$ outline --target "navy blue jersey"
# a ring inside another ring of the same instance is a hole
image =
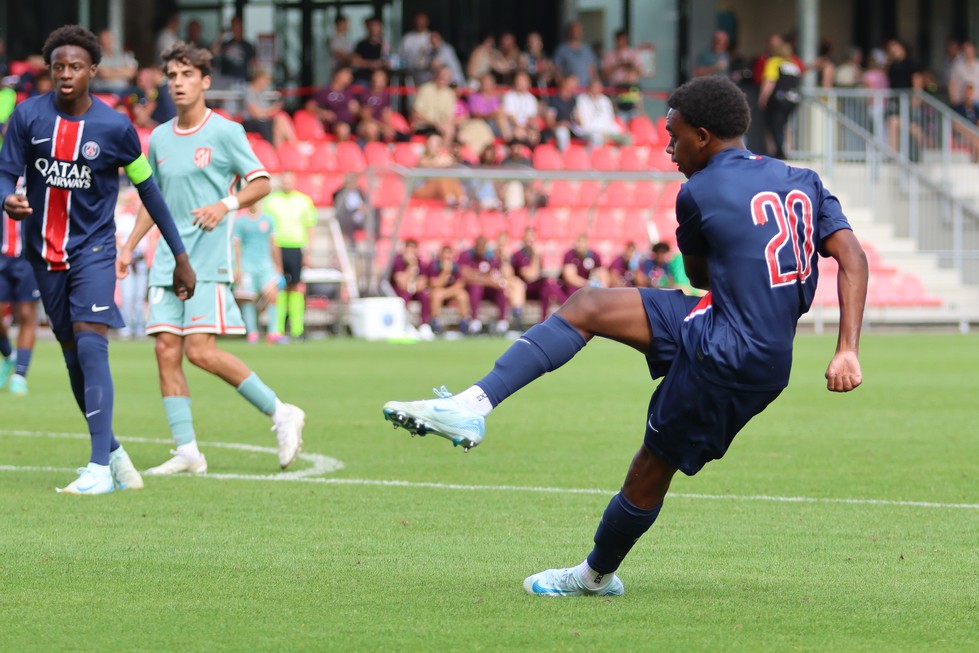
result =
[[[682,254],[706,257],[711,290],[686,318],[682,332],[684,347],[706,379],[730,387],[761,390],[782,388],[788,384],[797,321],[810,308],[818,278],[817,256],[824,238],[850,226],[837,199],[829,193],[815,172],[788,166],[780,161],[731,148],[712,157],[704,169],[692,175],[676,197],[678,246]]]
[[[141,154],[139,139],[129,119],[93,96],[91,108],[82,116],[69,116],[58,111],[53,92],[21,102],[12,114],[3,146],[0,150],[0,173],[16,177],[25,175],[27,198],[34,213],[23,222],[26,254],[33,264],[53,271],[69,269],[73,256],[87,249],[114,246],[114,213],[119,187],[119,168],[131,165]]]

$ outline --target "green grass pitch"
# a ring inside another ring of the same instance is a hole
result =
[[[404,345],[337,339],[276,348],[228,342],[283,398],[306,408],[305,453],[293,476],[279,477],[269,422],[220,381],[189,369],[196,426],[211,472],[202,478],[147,478],[146,490],[93,498],[56,495],[53,487],[69,482],[89,455],[83,420],[74,405],[59,352],[51,341],[38,345],[27,398],[0,397],[0,651],[928,651],[974,651],[979,644],[979,443],[975,426],[979,336],[868,334],[862,346],[865,385],[847,396],[828,393],[822,376],[836,342],[832,337],[799,336],[791,387],[739,435],[728,455],[693,478],[678,477],[659,521],[635,548],[620,571],[627,593],[616,599],[551,599],[525,596],[521,579],[544,568],[577,564],[589,550],[596,523],[641,441],[650,383],[642,357],[621,345],[595,341],[568,366],[513,396],[488,419],[488,439],[468,455],[437,437],[411,439],[382,420],[383,401],[429,397],[433,384],[461,390],[484,373],[508,343],[493,339]],[[110,348],[116,388],[116,430],[140,469],[162,462],[170,449],[150,342],[115,342]]]

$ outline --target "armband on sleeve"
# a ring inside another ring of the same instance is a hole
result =
[[[124,167],[126,174],[135,187],[152,176],[152,171],[149,163],[144,154],[140,154],[140,156],[128,165]]]

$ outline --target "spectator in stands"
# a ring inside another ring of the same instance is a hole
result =
[[[111,93],[121,97],[126,94],[132,89],[138,68],[136,60],[132,53],[117,50],[113,32],[109,29],[104,29],[99,32],[98,38],[102,51],[102,58],[96,69],[96,77],[92,84],[92,91],[102,93]]]
[[[363,90],[358,99],[360,110],[357,126],[357,134],[364,142],[387,141],[404,140],[407,135],[400,135],[395,126],[391,104],[391,97],[388,88],[388,76],[386,70],[374,70],[369,88]]]
[[[352,249],[359,243],[365,240],[371,227],[371,219],[373,216],[373,228],[375,240],[379,235],[380,226],[375,209],[370,206],[365,195],[358,182],[359,174],[351,173],[345,176],[344,185],[333,194],[333,203],[336,218],[348,247]]]
[[[572,133],[576,128],[576,120],[575,111],[577,103],[579,80],[575,75],[570,75],[563,78],[557,93],[548,99],[544,117],[546,127],[545,140],[555,139],[557,147],[562,153],[570,145]]]
[[[554,60],[556,76],[558,82],[570,75],[575,75],[581,84],[586,85],[598,77],[597,72],[598,60],[591,46],[583,41],[583,29],[580,21],[572,21],[567,28],[567,40],[560,44],[554,54]]]
[[[923,87],[923,82],[920,70],[915,62],[909,57],[906,45],[898,39],[892,38],[886,44],[886,50],[888,58],[887,75],[890,90],[909,90]],[[888,98],[885,113],[890,144],[896,151],[900,146],[900,107],[897,98]],[[911,160],[917,160],[918,156],[913,156]]]
[[[53,79],[48,71],[45,70],[38,73],[34,76],[33,83],[30,92],[30,96],[43,95],[50,92],[54,89]]]
[[[495,45],[495,37],[491,34],[484,34],[479,43],[473,50],[467,63],[467,74],[470,85],[475,88],[483,77],[488,74],[492,74],[501,56]]]
[[[503,186],[502,182],[496,180],[476,178],[469,180],[469,187],[472,198],[481,210],[497,210],[503,207],[500,197],[500,192]],[[478,167],[485,168],[494,168],[498,166],[495,144],[490,143],[480,151]]]
[[[437,259],[433,261],[429,269],[428,280],[430,291],[431,315],[431,327],[436,334],[442,334],[441,314],[442,308],[446,305],[452,304],[460,317],[459,330],[464,333],[468,333],[470,306],[469,296],[452,245],[445,244],[441,249]]]
[[[416,133],[426,135],[434,133],[440,133],[446,142],[454,140],[457,122],[456,113],[457,98],[455,90],[451,86],[451,71],[443,66],[436,71],[433,80],[422,85],[419,89],[412,107],[411,125]]]
[[[178,12],[173,12],[167,15],[161,28],[158,33],[156,40],[156,64],[162,64],[161,54],[166,51],[171,49],[175,43],[179,40],[179,36],[178,32],[180,24],[180,17]]]
[[[418,86],[430,80],[432,76],[430,64],[432,55],[431,33],[429,31],[429,16],[424,12],[417,12],[413,20],[413,29],[403,36],[400,53],[409,80],[414,86]]]
[[[889,84],[887,74],[885,69],[887,64],[887,54],[881,49],[876,48],[871,51],[867,60],[867,66],[862,75],[862,82],[864,87],[869,89],[880,90],[887,89]]]
[[[540,141],[540,133],[537,122],[540,114],[538,98],[530,92],[531,84],[530,76],[525,72],[519,72],[515,75],[513,88],[505,93],[502,100],[502,108],[504,119],[508,124],[508,129],[513,139],[534,146]]]
[[[495,259],[499,261],[500,269],[500,275],[505,284],[505,290],[510,311],[510,319],[500,333],[510,330],[520,331],[524,329],[523,317],[524,307],[526,303],[526,284],[516,273],[511,263],[511,258],[509,248],[509,231],[503,230],[497,235],[492,254]]]
[[[348,35],[349,27],[348,19],[343,14],[338,14],[335,19],[333,32],[328,38],[328,48],[330,53],[333,72],[339,68],[351,66],[352,51],[354,47]]]
[[[609,279],[610,287],[639,287],[639,268],[640,260],[635,242],[629,240],[624,246],[623,251],[614,259],[609,267]]]
[[[269,100],[268,95],[273,76],[267,71],[259,68],[255,70],[254,76],[245,92],[244,100],[243,123],[246,132],[252,132],[262,134],[263,138],[277,147],[283,142],[297,140],[292,121],[284,111],[283,104],[280,100]]]
[[[436,30],[430,30],[431,52],[429,66],[430,70],[429,77],[430,79],[441,66],[449,69],[451,73],[451,83],[461,87],[465,85],[466,80],[461,63],[453,46],[445,41],[441,33]]]
[[[134,124],[138,127],[151,129],[174,118],[176,114],[176,107],[169,92],[166,79],[160,67],[154,66],[140,69],[137,75],[137,89],[129,97],[128,105],[132,114]]]
[[[979,125],[979,102],[976,98],[976,88],[970,83],[966,83],[962,89],[962,97],[960,102],[952,107],[953,109],[974,127]],[[968,147],[973,163],[979,159],[979,138],[974,129],[965,129],[959,124],[953,123],[956,144]]]
[[[354,67],[354,83],[368,86],[373,70],[388,68],[387,56],[389,52],[389,45],[383,40],[383,25],[379,16],[371,16],[364,22],[368,35],[356,44],[352,57],[352,63]]]
[[[504,113],[500,96],[496,84],[494,74],[487,74],[481,78],[479,90],[471,94],[468,101],[471,118],[483,120],[489,125],[496,137],[501,138],[505,141],[509,141],[512,137],[509,123]]]
[[[824,88],[830,88],[834,86],[836,73],[836,65],[832,57],[832,43],[827,39],[822,39],[820,42],[817,58],[808,64],[807,69],[816,71],[816,82],[819,87]]]
[[[563,291],[556,280],[545,275],[541,255],[536,246],[537,231],[530,227],[525,230],[521,247],[512,256],[510,261],[515,273],[524,283],[526,287],[526,298],[538,301],[541,309],[541,319],[547,319],[552,301],[559,306],[567,300],[567,296]]]
[[[961,43],[954,37],[949,37],[946,41],[940,69],[938,81],[941,89],[948,97],[951,84],[952,74],[952,70],[956,61],[960,58],[961,52]]]
[[[495,327],[495,332],[502,333],[509,329],[509,324],[506,319],[508,306],[508,288],[507,281],[501,271],[501,263],[499,257],[489,250],[486,236],[480,235],[476,240],[473,247],[460,254],[458,261],[461,274],[469,294],[471,319],[468,332],[475,334],[482,332],[482,323],[478,318],[479,309],[483,299],[493,301],[498,309],[498,317]]]
[[[504,32],[500,35],[499,44],[499,56],[496,61],[494,67],[494,72],[497,82],[502,85],[509,86],[513,84],[515,74],[520,68],[522,53],[519,48],[515,35],[511,32]]]
[[[974,88],[979,88],[979,61],[976,56],[976,46],[972,40],[964,40],[961,45],[961,51],[959,55],[951,66],[949,76],[948,94],[950,104],[959,104],[962,100],[965,84],[972,84]]]
[[[212,45],[204,40],[202,34],[202,26],[199,20],[195,19],[191,19],[186,26],[186,35],[183,41],[196,48],[210,50]]]
[[[623,84],[635,84],[643,74],[643,63],[642,56],[639,50],[631,46],[629,42],[629,33],[625,30],[618,30],[615,35],[615,47],[604,55],[602,59],[602,75],[609,86],[617,87]]]
[[[577,290],[588,285],[600,287],[607,287],[609,283],[608,272],[602,265],[601,257],[595,252],[589,248],[587,234],[581,234],[575,241],[574,245],[564,256],[559,284],[565,295],[569,296]]]
[[[406,239],[401,252],[395,256],[392,266],[390,282],[396,294],[403,299],[407,306],[413,299],[420,303],[420,319],[419,332],[424,338],[433,332],[431,325],[431,300],[428,282],[429,265],[421,260],[419,253],[419,245],[416,239]]]
[[[353,76],[350,68],[339,68],[334,73],[330,84],[319,91],[307,106],[308,110],[312,111],[322,120],[327,131],[333,133],[339,141],[345,141],[350,139],[360,108],[352,84]]]
[[[255,47],[244,38],[242,17],[235,15],[230,22],[230,34],[219,46],[217,56],[217,70],[221,76],[230,80],[233,85],[244,86],[252,77],[255,65],[256,53]]]
[[[703,51],[698,55],[694,72],[695,76],[703,76],[716,74],[723,75],[729,74],[730,68],[730,37],[726,31],[719,29],[713,33],[710,47]]]
[[[629,137],[616,121],[615,111],[611,101],[603,92],[603,86],[600,79],[596,78],[589,83],[587,92],[578,96],[576,102],[575,109],[578,121],[578,132],[584,137],[588,138],[592,146],[601,145],[607,141],[613,141],[620,144],[628,142]]]
[[[794,59],[790,44],[783,43],[773,56],[768,58],[763,73],[763,79],[757,104],[765,117],[765,130],[771,140],[772,148],[768,153],[778,159],[786,159],[785,142],[785,133],[789,119],[801,100],[799,92],[802,71]]]
[[[690,291],[691,287],[684,268],[681,255],[674,255],[671,246],[664,242],[658,242],[652,245],[649,257],[643,260],[640,264],[638,273],[640,285],[644,287],[661,288],[680,288]]]
[[[505,211],[510,211],[523,208],[528,206],[539,207],[546,205],[546,196],[536,189],[532,182],[523,180],[508,180],[503,184],[499,194]],[[519,141],[515,140],[509,143],[505,157],[501,164],[502,168],[513,170],[523,170],[530,171],[534,168],[530,155],[530,148]]]
[[[531,32],[526,37],[525,50],[521,58],[520,69],[530,75],[532,85],[541,89],[545,89],[549,87],[554,78],[554,66],[552,60],[545,54],[542,36],[537,32]]]
[[[461,182],[457,179],[451,178],[435,178],[427,180],[412,192],[412,197],[418,199],[444,201],[448,206],[455,206],[465,202],[466,194]],[[443,168],[452,168],[456,166],[456,160],[445,146],[443,137],[436,132],[427,137],[424,150],[417,164],[418,168],[436,169]]]
[[[853,46],[847,50],[846,60],[836,67],[834,81],[834,85],[841,88],[855,88],[863,86],[863,52],[859,47]]]

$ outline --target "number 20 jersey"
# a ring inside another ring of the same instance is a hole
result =
[[[704,377],[720,385],[748,390],[771,390],[787,386],[792,362],[792,346],[798,320],[809,309],[815,293],[818,276],[817,257],[824,239],[840,229],[851,229],[838,200],[825,189],[816,173],[738,149],[727,149],[713,156],[705,167],[683,184],[676,200],[678,245],[682,254],[706,257],[711,291],[686,318],[681,331],[685,350]]]

